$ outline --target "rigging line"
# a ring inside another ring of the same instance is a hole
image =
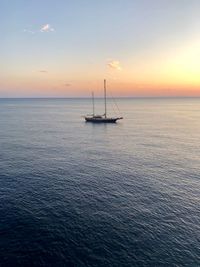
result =
[[[114,104],[110,105],[114,114],[115,114],[116,117],[118,114],[116,111],[116,109],[114,105],[112,105]]]
[[[113,101],[119,113],[121,113],[121,112],[118,105],[117,104],[115,100],[111,91],[110,92],[112,101]]]
[[[113,98],[110,98],[111,105],[110,106],[112,107],[113,113],[116,115],[114,116],[119,116],[120,114],[119,109],[117,109],[117,107],[116,103],[115,103]]]

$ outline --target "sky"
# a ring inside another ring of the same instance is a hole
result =
[[[107,80],[108,89],[116,96],[128,97],[149,96],[200,96],[200,0],[103,0],[99,1],[85,0],[0,0],[0,40],[0,97],[88,97],[93,90],[97,96],[102,95],[103,79]]]

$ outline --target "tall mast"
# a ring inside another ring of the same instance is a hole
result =
[[[104,96],[105,110],[105,119],[107,116],[107,109],[106,96],[106,81],[104,78]]]
[[[94,92],[92,92],[92,97],[93,111],[93,117],[95,115],[95,111],[94,102]]]

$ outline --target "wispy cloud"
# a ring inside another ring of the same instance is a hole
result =
[[[40,32],[50,32],[54,31],[54,27],[53,29],[50,24],[46,24],[44,25],[40,28]]]
[[[35,34],[40,32],[44,33],[44,32],[48,33],[46,32],[53,32],[55,31],[53,27],[49,24],[45,24],[43,25],[38,29],[29,29],[34,27],[30,26],[24,29],[23,32],[30,34]]]
[[[68,87],[72,85],[70,83],[66,83],[65,82],[64,86]]]
[[[40,73],[48,73],[48,71],[46,70],[39,70]]]
[[[35,31],[30,30],[26,29],[24,29],[23,32],[30,33],[31,34],[35,34]]]
[[[119,70],[122,70],[122,67],[120,66],[120,62],[116,60],[111,60],[113,61],[109,61],[107,64],[107,66],[111,68],[112,69],[121,71]]]

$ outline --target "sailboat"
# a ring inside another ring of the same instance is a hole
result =
[[[107,114],[107,104],[106,87],[106,81],[104,78],[104,103],[105,111],[103,115],[95,115],[94,106],[94,94],[92,93],[93,110],[93,113],[94,114],[85,116],[85,120],[86,122],[99,123],[116,123],[118,119],[119,120],[124,118],[122,117],[108,117]]]

